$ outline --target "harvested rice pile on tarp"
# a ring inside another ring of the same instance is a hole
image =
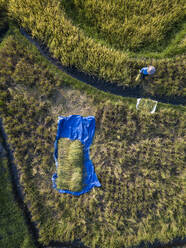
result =
[[[74,191],[80,191],[82,190],[83,170],[83,147],[82,143],[78,140],[71,140],[67,138],[62,138],[58,140],[58,162],[57,175],[58,175],[57,182],[57,187],[61,189],[64,189]]]

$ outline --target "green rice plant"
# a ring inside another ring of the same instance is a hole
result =
[[[58,140],[58,165],[57,172],[58,176],[57,181],[57,187],[61,189],[67,189],[73,191],[79,191],[82,189],[83,171],[83,147],[82,143],[78,140],[73,141],[67,138],[62,138]]]
[[[184,18],[184,14],[182,10],[183,1],[177,2],[171,0],[163,3],[157,0],[152,2],[145,0],[138,2],[134,0],[128,1],[123,0],[114,2],[115,1],[108,1],[100,0],[99,2],[95,0],[88,0],[82,1],[70,0],[68,1],[61,1],[61,7],[73,21],[77,25],[81,27],[87,35],[93,37],[100,42],[104,44],[107,44],[118,49],[130,49],[139,50],[139,48],[148,47],[159,49],[167,43],[168,39],[164,42],[165,36],[167,39],[167,34],[170,36],[171,31],[176,32],[178,28],[178,24],[182,23]]]

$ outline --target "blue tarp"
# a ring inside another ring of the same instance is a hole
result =
[[[56,139],[54,145],[55,150],[54,153],[54,157],[56,165],[56,169],[57,169],[58,163],[58,140],[61,138],[68,138],[72,140],[76,140],[76,139],[80,140],[83,145],[84,162],[83,175],[83,185],[84,185],[83,189],[79,192],[74,192],[69,190],[59,189],[56,184],[57,173],[56,173],[52,176],[53,188],[54,188],[60,193],[67,193],[78,196],[89,191],[94,187],[100,187],[101,185],[96,175],[93,164],[89,157],[89,150],[90,146],[92,143],[95,131],[95,118],[92,116],[87,117],[83,117],[79,115],[70,115],[72,116],[64,117],[59,117],[58,119],[58,123]]]

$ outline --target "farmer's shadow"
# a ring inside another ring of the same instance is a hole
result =
[[[143,78],[140,79],[140,87],[141,95],[144,96],[154,96],[156,87],[156,77],[153,75],[148,75],[147,77]]]

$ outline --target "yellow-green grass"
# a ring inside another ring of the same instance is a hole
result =
[[[185,5],[185,1],[166,0],[166,1],[157,0],[153,1],[147,0],[138,1],[134,0],[123,0],[117,1],[107,0],[109,1],[101,0],[100,1],[94,0],[87,0],[83,1],[69,0],[70,1],[61,0],[62,9],[64,9],[69,17],[73,20],[75,25],[80,26],[88,36],[93,37],[112,47],[122,50],[128,49],[133,51],[142,49],[149,50],[162,51],[168,44],[175,34],[183,28],[184,19],[186,15],[183,9]]]
[[[58,140],[58,163],[57,174],[58,176],[56,181],[57,185],[58,188],[73,191],[81,191],[82,189],[83,175],[83,147],[82,143],[78,140],[73,141],[67,138],[62,138]]]
[[[184,67],[185,67],[184,60],[185,62],[184,48],[180,44],[180,40],[176,38],[176,43],[172,43],[171,47],[167,47],[166,52],[161,54],[155,53],[145,60],[146,54],[140,55],[143,58],[131,58],[130,56],[136,57],[136,54],[132,54],[127,52],[114,49],[106,46],[85,35],[83,31],[72,23],[67,17],[60,5],[61,1],[56,0],[34,1],[33,0],[31,5],[29,0],[10,0],[8,9],[9,15],[28,31],[49,49],[50,53],[61,62],[64,66],[73,66],[86,73],[97,76],[113,83],[114,84],[125,87],[134,87],[137,85],[142,86],[144,92],[153,96],[159,95],[174,98],[179,96],[184,97],[185,95],[185,87],[184,82],[185,78]],[[145,85],[141,82],[136,82],[135,79],[138,72],[142,67],[151,64],[157,68],[155,76],[151,79],[146,80]],[[174,57],[175,53],[180,56]],[[182,32],[182,36],[184,37],[184,32]]]
[[[11,248],[15,247],[24,248],[34,248],[35,246],[27,227],[22,210],[19,207],[15,199],[15,195],[13,193],[11,178],[9,170],[8,161],[7,156],[2,156],[4,157],[0,157],[0,184],[1,182],[0,189],[0,248]],[[3,141],[0,135],[0,143]]]
[[[145,114],[136,110],[136,99],[118,97],[101,92],[75,80],[61,72],[39,55],[35,48],[15,29],[9,32],[0,49],[0,110],[9,144],[14,152],[15,160],[21,175],[21,181],[25,194],[25,202],[29,207],[32,218],[36,222],[39,229],[39,239],[41,243],[47,245],[52,241],[68,242],[79,239],[86,245],[93,248],[97,246],[101,248],[110,247],[118,248],[138,245],[142,242],[152,243],[157,240],[163,243],[167,243],[178,237],[185,238],[184,191],[185,165],[185,131],[186,108],[182,106],[175,106],[159,103],[157,110],[153,115]],[[62,115],[77,114],[79,111],[83,116],[94,115],[96,119],[96,129],[93,146],[91,146],[90,157],[95,167],[96,173],[103,187],[92,189],[89,193],[76,197],[66,194],[60,194],[52,188],[51,176],[56,170],[53,157],[53,145],[57,130],[57,116]]]

